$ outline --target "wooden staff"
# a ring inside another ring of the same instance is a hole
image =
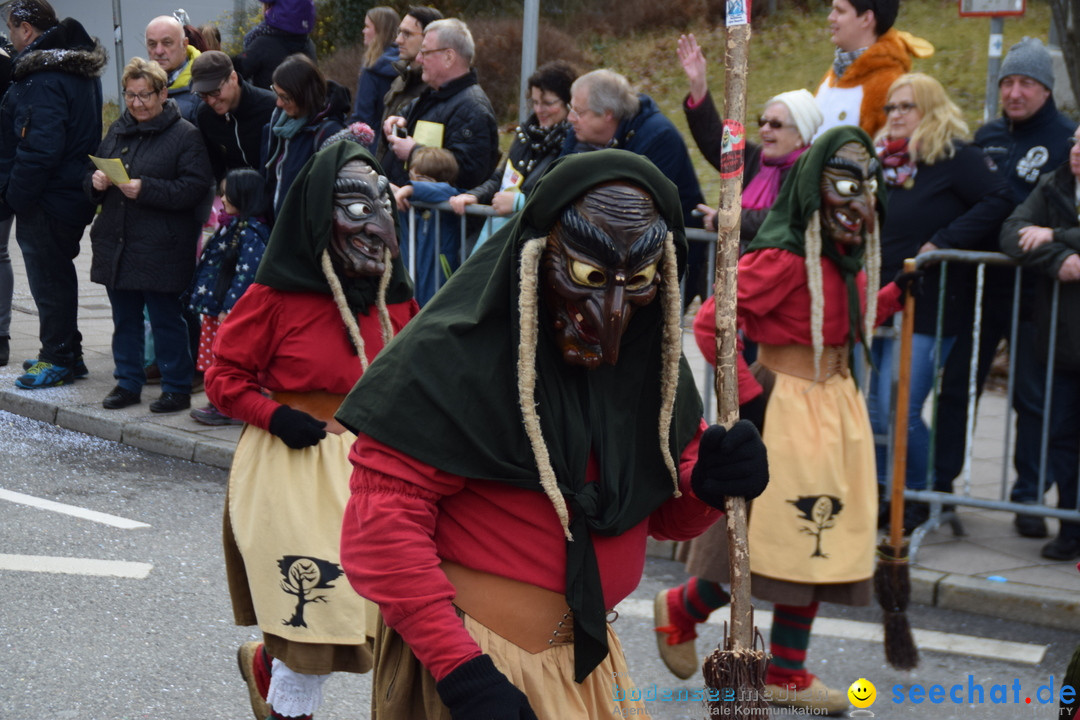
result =
[[[717,223],[718,230],[715,277],[717,359],[715,385],[718,409],[717,422],[729,429],[739,418],[736,361],[736,290],[745,136],[747,58],[751,28],[749,22],[750,0],[745,0],[745,11],[739,15],[742,3],[729,1],[727,7],[725,82],[724,145],[721,162],[721,192]],[[764,650],[756,649],[751,598],[746,502],[742,497],[728,497],[725,504],[729,551],[731,600],[729,633],[722,648],[718,647],[704,662],[703,675],[707,685],[720,691],[719,699],[708,702],[722,716],[742,716],[750,709],[763,709],[768,706],[762,697],[768,657]]]
[[[914,321],[914,299],[912,289],[909,285],[903,310],[897,392],[894,416],[894,434],[889,539],[878,547],[878,563],[874,576],[875,593],[883,610],[885,655],[890,665],[900,670],[910,670],[918,665],[918,651],[913,638],[906,611],[910,596],[910,570],[908,562],[908,546],[903,537],[904,496],[908,437],[908,413],[910,402],[911,362]],[[904,272],[910,273],[916,270],[915,259],[905,259]]]

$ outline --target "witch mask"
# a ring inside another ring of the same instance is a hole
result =
[[[366,163],[352,159],[342,167],[334,184],[333,207],[333,223],[330,246],[332,260],[339,273],[347,277],[381,276],[386,268],[387,257],[396,258],[400,253],[393,216],[393,207],[387,178],[379,175]]]
[[[618,182],[593,188],[565,210],[549,235],[542,259],[542,294],[548,324],[566,363],[590,368],[617,363],[622,336],[636,310],[654,301],[661,281],[660,265],[668,228],[650,196],[637,187]]]

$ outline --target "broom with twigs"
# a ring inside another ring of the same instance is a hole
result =
[[[904,538],[904,496],[908,431],[907,420],[910,395],[912,340],[914,324],[914,298],[909,286],[904,305],[901,335],[900,358],[894,420],[894,439],[889,538],[878,547],[878,562],[874,575],[874,588],[883,612],[885,653],[887,661],[892,667],[902,670],[911,670],[918,665],[918,653],[906,613],[911,591],[908,545]],[[915,259],[906,259],[904,273],[915,272]]]
[[[745,13],[740,15],[728,1],[725,69],[725,145],[730,139],[731,147],[722,158],[721,200],[717,217],[718,235],[715,279],[717,343],[716,385],[718,423],[729,429],[738,419],[736,364],[736,287],[741,201],[746,85],[750,0],[745,0]],[[731,717],[747,716],[768,707],[763,695],[768,654],[757,647],[750,593],[750,575],[746,504],[744,497],[726,498],[730,575],[730,624],[723,644],[707,657],[703,665],[703,676],[707,686],[713,690],[708,701],[710,716]]]

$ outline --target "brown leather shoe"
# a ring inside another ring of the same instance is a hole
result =
[[[660,658],[671,672],[680,679],[689,679],[699,670],[700,664],[694,642],[696,635],[692,627],[688,631],[673,624],[669,611],[667,597],[670,590],[660,590],[654,601],[654,620]]]
[[[271,714],[270,707],[258,689],[255,677],[254,663],[262,643],[251,641],[240,646],[237,655],[238,664],[242,676],[248,687],[251,707],[256,720],[266,720]]]

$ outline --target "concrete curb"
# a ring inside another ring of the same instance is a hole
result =
[[[212,436],[221,433],[221,428],[205,428],[196,425],[183,413],[165,416],[151,416],[145,404],[117,411],[104,411],[98,403],[58,405],[42,391],[0,390],[0,409],[11,413],[103,439],[117,442],[170,457],[178,458],[228,470],[231,464],[236,441]],[[232,434],[238,436],[240,428],[230,428]],[[191,425],[190,429],[181,425]]]

